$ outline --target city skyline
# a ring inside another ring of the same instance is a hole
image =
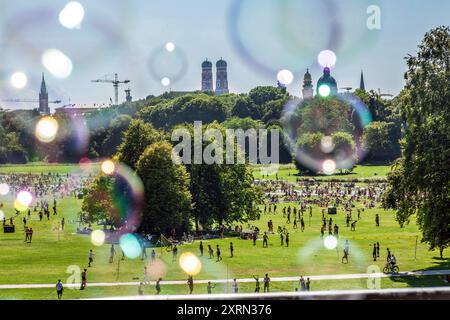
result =
[[[37,4],[19,0],[14,3],[2,1],[4,31],[0,35],[0,44],[4,49],[1,55],[3,62],[1,69],[1,99],[36,98],[39,92],[41,75],[45,72],[49,99],[82,104],[91,103],[107,103],[114,95],[112,86],[91,84],[91,80],[100,78],[104,75],[118,73],[120,78],[132,80],[129,86],[135,99],[141,99],[151,94],[157,95],[166,91],[193,91],[201,89],[201,65],[205,58],[215,62],[222,57],[228,62],[229,92],[244,93],[259,85],[277,86],[276,70],[287,69],[294,73],[294,81],[286,88],[292,95],[301,96],[303,77],[308,67],[313,78],[318,79],[323,72],[315,57],[321,50],[335,49],[337,62],[331,71],[341,87],[359,87],[360,74],[363,69],[367,90],[380,88],[382,92],[397,94],[404,85],[403,74],[406,69],[405,56],[414,54],[422,36],[433,27],[450,23],[446,13],[450,8],[450,2],[443,0],[434,0],[426,4],[419,0],[382,1],[340,1],[339,6],[320,11],[321,6],[307,1],[280,1],[281,7],[273,1],[264,2],[224,0],[214,4],[200,0],[194,3],[185,3],[181,1],[129,1],[125,4],[113,1],[80,2],[85,10],[85,17],[80,29],[68,30],[59,24],[57,16],[67,2],[42,0]],[[62,79],[55,78],[41,63],[41,54],[48,48],[56,48],[65,53],[73,61],[73,70],[69,77]],[[367,30],[366,21],[370,15],[365,10],[371,5],[379,6],[381,13],[381,30]],[[13,89],[9,82],[10,75],[17,71],[23,71],[29,79],[27,86],[21,90]],[[174,52],[179,54],[173,64],[163,49],[168,43],[174,44]],[[173,75],[170,85],[164,86],[161,80],[165,73]],[[5,107],[30,109],[30,105],[1,103]],[[118,99],[124,102],[126,86],[121,86]],[[261,19],[269,14],[271,18],[261,25]],[[274,71],[272,75],[259,65]],[[151,62],[156,66],[150,71]]]

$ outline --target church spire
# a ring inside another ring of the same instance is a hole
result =
[[[365,91],[365,86],[364,77],[363,70],[361,70],[360,86],[360,90],[361,90]]]
[[[40,93],[44,95],[47,94],[47,90],[44,76],[44,73],[42,73],[42,79]]]

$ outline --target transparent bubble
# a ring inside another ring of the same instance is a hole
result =
[[[189,275],[193,276],[199,274],[202,268],[202,264],[198,257],[192,253],[188,252],[186,252],[181,255],[179,259],[179,264],[183,271]]]
[[[329,50],[323,50],[325,51],[321,51],[318,56],[318,62],[322,67],[323,68],[327,67],[331,68],[331,67],[335,66],[337,59],[336,55],[333,51]]]
[[[72,2],[67,3],[65,7],[61,11],[59,15],[59,21],[61,25],[69,29],[79,29],[84,18],[85,14],[84,8],[79,2],[75,1],[70,1]]]
[[[106,235],[104,231],[100,230],[96,230],[91,233],[91,241],[93,245],[97,246],[101,246],[104,244],[106,237]]]
[[[35,133],[38,140],[45,143],[49,143],[55,140],[59,127],[58,121],[54,118],[49,116],[41,119],[39,121],[36,126]]]
[[[367,107],[359,98],[352,94],[334,94],[324,99],[320,94],[327,94],[329,90],[328,85],[325,93],[321,87],[319,91],[319,95],[309,100],[301,100],[293,98],[287,103],[284,109],[281,120],[286,134],[283,136],[285,143],[296,157],[297,162],[307,169],[315,173],[333,174],[338,171],[342,173],[353,168],[355,164],[363,160],[367,153],[367,149],[362,138],[365,127],[371,123],[372,117]]]
[[[0,186],[0,194],[1,196],[5,196],[9,193],[10,189],[9,185],[5,183],[1,183]]]
[[[93,166],[91,173],[97,173],[99,176],[95,179],[99,179],[104,183],[92,193],[93,198],[99,202],[106,201],[111,204],[105,207],[107,217],[104,218],[114,225],[115,229],[108,234],[108,241],[112,243],[118,243],[122,235],[135,233],[139,228],[141,221],[141,215],[144,197],[144,187],[142,182],[138,175],[132,169],[121,163],[108,160],[97,166]],[[128,238],[124,238],[128,243],[130,239],[128,235]]]
[[[67,56],[61,51],[57,49],[48,49],[43,53],[41,61],[44,66],[53,76],[57,78],[62,79],[66,78],[70,76],[73,70],[73,65],[71,59]]]
[[[171,42],[169,42],[154,49],[150,56],[148,64],[149,71],[153,78],[164,86],[168,86],[180,80],[186,74],[188,67],[188,61],[183,49]]]
[[[138,240],[135,235],[129,233],[122,235],[120,238],[120,246],[124,253],[127,258],[131,259],[135,259],[139,257],[142,251],[141,246]]]
[[[12,74],[10,80],[12,86],[17,89],[22,89],[26,86],[28,82],[28,78],[26,74],[22,72],[16,72]]]

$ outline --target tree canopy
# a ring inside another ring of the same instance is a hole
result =
[[[417,214],[417,222],[423,234],[423,241],[429,244],[431,249],[440,248],[442,258],[442,249],[450,245],[450,181],[449,177],[450,167],[450,57],[450,27],[439,27],[427,33],[419,47],[417,55],[407,57],[408,70],[405,75],[406,86],[402,95],[401,108],[401,116],[405,123],[405,134],[402,146],[402,158],[397,162],[393,172],[388,176],[390,188],[386,195],[386,205],[397,209],[397,219],[401,225],[408,222],[412,215]]]

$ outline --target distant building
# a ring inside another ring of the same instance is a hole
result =
[[[313,98],[314,92],[312,82],[312,77],[310,73],[308,68],[304,76],[303,87],[302,91],[302,95],[304,100],[311,99]]]
[[[215,91],[216,95],[220,95],[229,93],[228,83],[227,68],[227,62],[221,58],[216,64],[216,89]]]
[[[49,103],[48,94],[45,81],[44,74],[42,74],[42,79],[40,91],[39,96],[39,107],[38,111],[42,114],[47,115],[51,114],[50,113]]]
[[[363,91],[365,91],[365,84],[363,71],[361,71],[360,85],[360,89]]]
[[[202,64],[202,78],[201,91],[206,92],[212,92],[214,91],[213,84],[213,73],[212,68],[213,66],[211,62],[206,59]]]
[[[125,89],[126,97],[126,102],[128,103],[132,102],[131,89],[127,89],[126,91]]]
[[[104,104],[86,104],[80,105],[74,104],[71,104],[58,108],[55,109],[55,115],[60,114],[65,114],[74,117],[82,117],[102,109],[106,109],[110,107],[110,105]]]
[[[319,90],[322,85],[327,85],[330,89],[331,96],[337,94],[338,90],[337,83],[335,79],[331,76],[331,71],[329,67],[325,67],[323,71],[323,76],[318,80],[317,87],[317,94],[319,94]]]

